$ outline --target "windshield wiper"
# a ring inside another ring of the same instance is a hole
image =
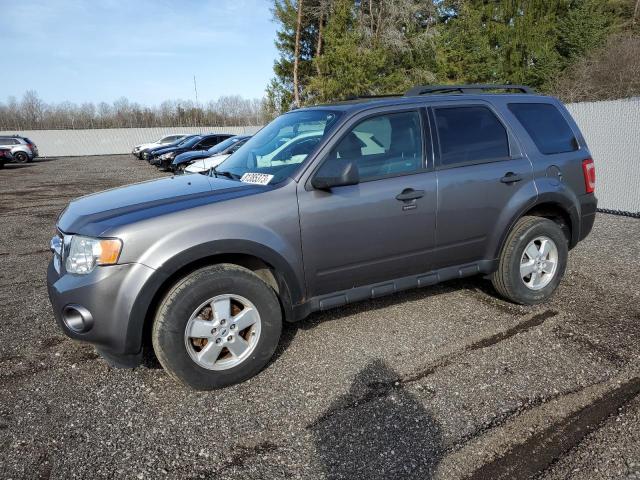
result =
[[[216,178],[218,178],[218,176],[225,177],[234,180],[240,178],[239,176],[235,175],[228,171],[219,171],[215,168],[217,167],[213,167],[212,166],[211,171]]]

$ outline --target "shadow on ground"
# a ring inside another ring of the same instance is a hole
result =
[[[418,400],[401,385],[394,387],[390,381],[399,375],[378,359],[368,365],[356,375],[348,393],[336,399],[324,414],[308,428],[313,434],[316,450],[326,475],[329,479],[346,479],[431,478],[443,453],[440,426]]]

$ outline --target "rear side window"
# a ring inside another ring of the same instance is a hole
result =
[[[509,144],[507,132],[502,124],[490,109],[480,106],[467,106],[469,107],[438,108],[434,110],[438,135],[440,144],[440,163],[444,166],[470,164],[505,159],[509,157]]]
[[[566,120],[554,105],[545,103],[510,103],[509,108],[526,130],[536,145],[540,152],[546,155],[573,151],[578,150],[578,143],[572,130]]]

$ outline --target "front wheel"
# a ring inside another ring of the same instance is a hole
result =
[[[492,276],[492,282],[496,290],[504,297],[516,303],[530,305],[541,303],[550,298],[558,286],[561,280],[567,265],[568,251],[567,239],[559,225],[551,220],[539,217],[523,217],[517,222],[508,236],[500,256],[498,269]]]
[[[268,363],[278,344],[282,326],[282,316],[279,302],[274,291],[250,270],[231,264],[222,264],[203,268],[192,273],[181,280],[168,292],[158,310],[152,330],[152,342],[157,358],[166,371],[176,379],[198,390],[209,390],[235,384],[254,376]]]

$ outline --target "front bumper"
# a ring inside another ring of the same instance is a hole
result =
[[[142,332],[145,314],[152,297],[144,292],[156,270],[138,263],[98,267],[88,275],[59,274],[51,260],[48,268],[47,277],[48,291],[54,315],[59,326],[66,335],[73,339],[90,343],[96,346],[99,352],[113,363],[118,363],[122,366],[136,366],[142,359]],[[70,305],[80,306],[87,310],[93,318],[93,325],[88,331],[81,333],[70,328],[63,318],[65,307]]]

